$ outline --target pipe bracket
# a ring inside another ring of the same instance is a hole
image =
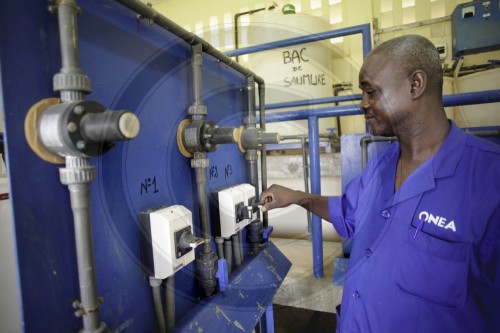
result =
[[[100,306],[104,301],[103,297],[98,297],[98,303],[96,304],[91,308],[86,308],[82,306],[81,302],[77,300],[73,302],[72,306],[76,309],[75,314],[76,317],[80,317],[91,314],[95,312],[98,312]]]

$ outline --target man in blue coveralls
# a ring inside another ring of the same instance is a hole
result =
[[[359,75],[359,85],[362,92],[361,108],[373,135],[396,136],[399,140],[378,156],[370,160],[363,173],[352,181],[341,197],[325,197],[292,190],[274,185],[261,194],[263,211],[296,204],[331,222],[341,236],[354,239],[343,292],[342,306],[337,325],[337,332],[434,332],[438,333],[475,332],[500,332],[500,147],[463,132],[455,123],[447,119],[442,104],[442,74],[439,56],[434,45],[425,38],[418,36],[404,36],[387,41],[376,48],[366,58]]]

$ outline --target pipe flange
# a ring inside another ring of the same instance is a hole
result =
[[[60,180],[63,185],[81,184],[90,183],[96,178],[96,170],[94,166],[86,166],[81,168],[62,168],[59,170],[60,176]]]
[[[212,131],[217,128],[216,124],[212,121],[206,120],[202,122],[201,121],[201,126],[199,128],[199,141],[203,152],[213,152],[217,149],[219,145],[212,142]]]
[[[183,133],[184,129],[187,125],[191,123],[190,119],[185,119],[179,124],[176,135],[177,142],[177,146],[179,150],[179,152],[185,157],[190,158],[194,157],[192,153],[188,151],[184,144],[183,137]]]
[[[72,90],[79,91],[83,92],[87,94],[91,92],[91,85],[89,77],[83,74],[73,73],[72,74],[68,73],[56,73],[53,78],[53,87],[54,91]]]
[[[205,120],[197,120],[195,121],[184,121],[180,123],[177,134],[178,142],[178,147],[182,154],[184,150],[192,154],[208,152],[212,152],[216,150],[219,145],[212,143],[212,136],[213,130],[217,128],[214,122]],[[191,157],[184,152],[183,155],[187,157]]]
[[[243,147],[241,139],[242,133],[244,129],[244,126],[241,126],[235,130],[235,140],[237,143],[239,149],[241,153],[243,153],[247,150]]]
[[[24,125],[25,137],[28,144],[35,154],[39,156],[44,161],[55,164],[64,164],[65,160],[64,158],[49,151],[40,140],[38,128],[39,121],[45,110],[52,106],[60,103],[60,98],[48,98],[40,101],[33,105],[29,110],[26,116]]]
[[[82,122],[85,117],[92,114],[99,114],[105,112],[106,108],[97,102],[91,101],[76,101],[78,102],[62,103],[53,105],[45,111],[41,117],[38,125],[39,135],[44,146],[52,152],[61,156],[74,156],[81,157],[98,156],[104,153],[112,147],[112,143],[106,142],[94,142],[87,139],[82,129]]]

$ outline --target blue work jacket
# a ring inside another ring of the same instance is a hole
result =
[[[335,228],[341,236],[354,239],[343,291],[342,305],[337,326],[337,332],[413,333],[500,332],[500,146],[465,133],[452,122],[449,134],[437,153],[418,168],[395,193],[394,190],[395,174],[400,148],[397,142],[369,162],[363,173],[351,182],[342,196],[329,198],[329,212]]]

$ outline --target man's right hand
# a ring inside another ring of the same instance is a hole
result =
[[[264,212],[277,208],[282,208],[290,206],[292,204],[296,204],[330,222],[330,215],[328,209],[328,197],[324,196],[311,194],[300,191],[290,189],[286,187],[274,184],[262,193],[260,202],[262,206],[261,210]]]
[[[263,192],[262,191],[261,197],[262,211],[265,212],[272,209],[286,207],[292,204],[297,203],[300,199],[300,192],[279,185],[273,184],[273,185]]]

